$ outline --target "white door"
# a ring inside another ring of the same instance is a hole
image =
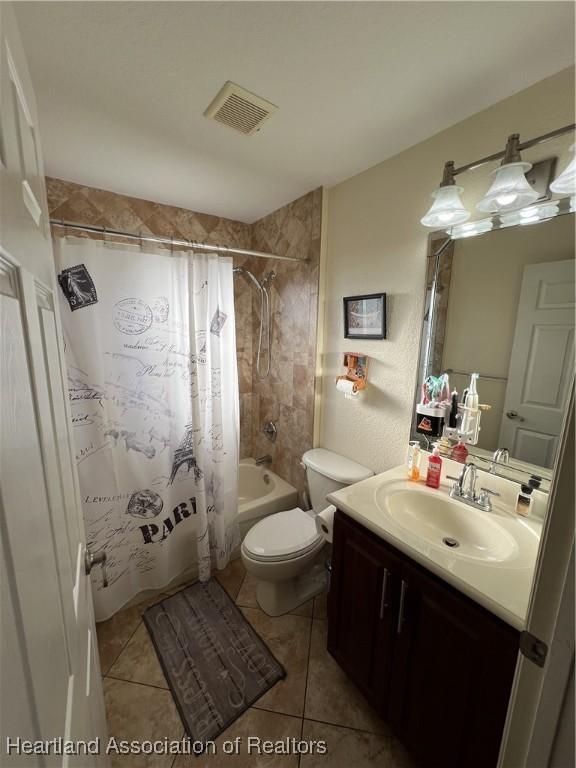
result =
[[[574,260],[534,264],[525,267],[519,303],[499,440],[499,446],[508,448],[512,456],[528,463],[551,468],[555,458],[574,369],[574,330],[575,284]]]
[[[526,626],[516,671],[499,760],[498,768],[574,768],[574,734],[573,703],[570,699],[573,690],[575,641],[574,636],[574,519],[575,499],[574,468],[576,463],[575,448],[574,391],[572,386],[568,404],[564,430],[560,437],[560,448],[555,469],[527,615]]]
[[[65,766],[83,768],[109,765],[106,755],[18,755],[17,739],[44,740],[60,737],[74,741],[100,738],[105,747],[105,720],[89,579],[85,572],[85,537],[69,425],[69,407],[64,377],[63,354],[42,166],[36,120],[35,102],[11,4],[0,3],[0,450],[1,621],[0,676],[0,766]]]

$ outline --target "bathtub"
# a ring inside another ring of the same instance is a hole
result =
[[[273,513],[294,508],[298,504],[297,489],[264,466],[256,466],[254,458],[249,458],[241,461],[239,467],[238,504],[238,520],[240,527],[240,532],[243,539],[252,526],[264,517]]]

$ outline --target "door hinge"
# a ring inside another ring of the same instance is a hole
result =
[[[540,667],[544,667],[548,649],[547,645],[529,632],[527,631],[522,631],[520,635],[520,650],[523,655],[531,661]]]

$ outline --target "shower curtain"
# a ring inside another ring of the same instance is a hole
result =
[[[94,567],[92,577],[96,619],[104,621],[142,590],[164,588],[178,575],[197,564],[200,580],[208,580],[212,566],[224,567],[240,540],[237,522],[237,491],[239,416],[235,333],[232,260],[214,255],[144,253],[138,248],[82,238],[56,239],[55,243],[74,441],[88,546],[93,554],[104,550],[107,555],[108,586],[104,588],[101,570]]]

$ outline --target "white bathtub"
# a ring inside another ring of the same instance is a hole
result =
[[[242,540],[251,527],[264,517],[273,513],[290,509],[298,505],[297,489],[264,466],[256,466],[254,458],[249,458],[241,461],[239,467],[238,506],[238,518]]]

